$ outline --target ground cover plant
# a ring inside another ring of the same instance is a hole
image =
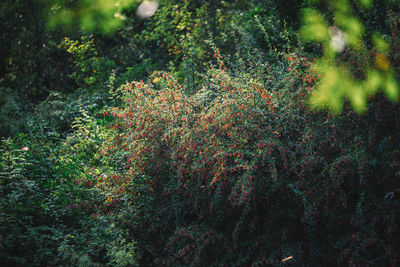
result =
[[[2,61],[0,88],[5,97],[0,103],[2,124],[10,128],[3,133],[0,145],[0,265],[21,266],[396,266],[400,264],[400,166],[399,103],[393,101],[399,75],[399,7],[395,0],[372,6],[372,1],[265,1],[164,1],[157,2],[157,11],[149,18],[138,18],[136,9],[142,2],[128,1],[106,12],[79,1],[72,2],[52,1],[54,12],[41,17],[34,12],[21,12],[27,3],[7,1],[0,9],[10,20],[1,24],[19,30],[16,38],[3,39],[2,43],[11,48]],[[23,35],[36,25],[35,45],[46,39],[40,50],[44,57],[29,53],[24,66],[21,54],[26,46],[15,46],[20,42],[31,45],[31,35]],[[348,19],[364,28],[356,37],[348,35],[339,51],[332,39],[360,28],[344,28],[342,19]],[[32,83],[34,91],[25,82],[38,73],[23,75],[36,67],[35,63],[45,70]],[[343,80],[333,79],[322,66],[348,72]],[[307,32],[322,26],[323,35],[307,38]],[[351,88],[360,84],[371,89],[366,95]],[[63,82],[58,81],[52,74],[63,68]],[[30,2],[48,8],[48,3],[36,0]],[[107,19],[107,24],[95,26],[98,19]],[[390,86],[380,78],[386,75],[391,79]],[[60,11],[67,12],[70,16],[63,21]],[[20,14],[25,20],[23,26],[17,23]],[[13,36],[12,32],[3,32],[2,36]],[[321,43],[306,43],[313,38]],[[43,28],[49,22],[54,28]],[[21,98],[29,102],[24,107]]]

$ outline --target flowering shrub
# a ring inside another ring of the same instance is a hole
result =
[[[101,151],[105,164],[112,166],[107,173],[92,175],[93,185],[107,193],[107,212],[121,214],[143,253],[142,264],[169,265],[280,265],[282,259],[289,257],[288,263],[301,264],[330,264],[335,257],[340,265],[395,264],[400,256],[396,254],[397,241],[387,236],[384,231],[399,231],[395,226],[400,218],[393,212],[399,203],[393,192],[396,185],[392,178],[398,167],[398,155],[389,145],[398,142],[395,122],[398,107],[378,96],[370,106],[368,115],[361,117],[350,111],[339,117],[307,110],[306,102],[317,78],[307,57],[297,51],[281,54],[285,68],[283,74],[271,73],[270,77],[276,81],[268,88],[260,77],[243,73],[239,77],[225,65],[218,49],[214,48],[215,65],[210,66],[202,87],[197,93],[188,95],[185,88],[177,82],[172,74],[156,71],[148,82],[132,82],[121,89],[123,105],[105,114],[113,117],[115,122],[112,128],[114,138],[103,143]]]

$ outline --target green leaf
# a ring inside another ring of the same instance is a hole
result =
[[[301,37],[306,41],[314,41],[321,42],[329,40],[328,27],[323,17],[317,10],[308,8],[302,10],[302,15],[303,27],[300,31]]]

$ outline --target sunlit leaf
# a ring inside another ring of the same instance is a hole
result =
[[[304,25],[300,32],[302,37],[305,41],[315,41],[320,42],[329,40],[328,27],[324,19],[321,14],[317,11],[313,9],[303,9],[303,15],[302,13],[303,21]]]
[[[48,2],[51,8],[49,13],[48,26],[52,28],[59,26],[66,28],[72,29],[77,26],[86,31],[92,32],[95,31],[99,31],[105,34],[110,33],[114,31],[121,26],[125,18],[121,12],[125,9],[137,5],[138,0],[87,0],[71,3],[58,0],[53,0]]]
[[[394,75],[387,75],[385,81],[384,87],[384,91],[388,98],[393,101],[398,100],[399,96],[399,93],[398,86],[397,82],[393,76]]]
[[[372,37],[372,40],[374,45],[376,49],[377,50],[381,52],[386,53],[388,52],[390,48],[389,44],[385,41],[381,35],[375,32]]]
[[[372,95],[376,93],[380,86],[381,86],[382,80],[381,76],[378,71],[374,70],[369,70],[367,74],[367,77],[363,84],[363,86],[365,90],[368,95]]]
[[[337,21],[341,27],[345,30],[346,36],[350,45],[355,46],[357,45],[364,32],[364,27],[360,21],[356,18],[350,16],[346,16],[340,13],[337,17]]]
[[[370,9],[373,5],[373,0],[360,0],[360,3],[362,7],[366,9]]]

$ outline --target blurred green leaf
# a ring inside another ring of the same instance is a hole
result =
[[[361,4],[363,8],[368,9],[372,8],[373,4],[373,0],[360,0],[360,4]]]
[[[319,58],[317,71],[320,79],[313,94],[310,99],[312,106],[318,108],[326,107],[336,113],[340,113],[345,99],[349,100],[355,111],[361,113],[366,110],[367,98],[382,89],[389,99],[393,101],[397,100],[399,96],[398,85],[393,72],[388,54],[391,48],[390,46],[379,33],[375,32],[372,35],[372,42],[377,53],[373,54],[367,50],[364,39],[365,29],[363,24],[353,13],[350,0],[336,0],[330,2],[333,12],[333,22],[336,24],[328,28],[323,17],[317,10],[311,9],[307,9],[303,10],[303,27],[300,32],[304,41],[315,41],[323,44],[323,57]],[[344,51],[347,46],[347,51],[351,51],[363,58],[366,65],[362,68],[357,66],[362,73],[359,73],[357,78],[351,67],[354,61],[347,61],[340,58],[340,54]],[[372,0],[361,1],[362,7],[369,8],[372,6]],[[364,56],[362,51],[365,51]]]
[[[303,26],[300,32],[302,37],[306,41],[314,41],[321,42],[329,40],[328,27],[322,15],[316,10],[307,8],[302,10]]]
[[[99,31],[104,34],[108,34],[114,32],[117,28],[121,26],[125,18],[121,13],[125,10],[131,8],[136,8],[138,1],[136,0],[92,0],[70,1],[52,0],[46,3],[49,5],[49,13],[48,26],[51,28],[55,28],[56,26],[60,26],[71,29],[77,26],[83,30],[89,32]]]

